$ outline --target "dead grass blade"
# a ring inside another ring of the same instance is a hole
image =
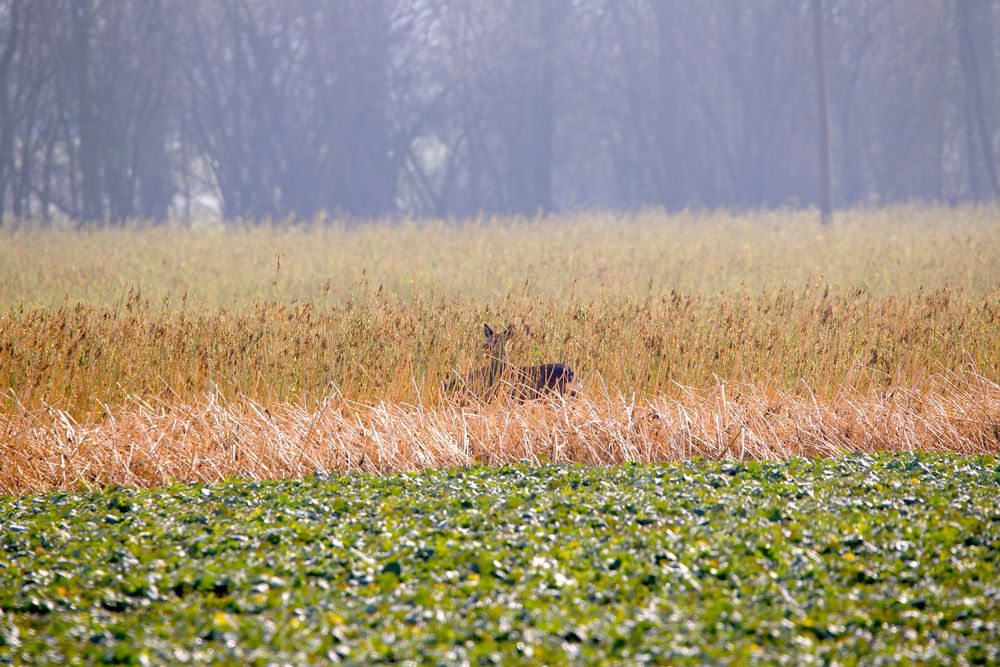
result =
[[[934,377],[920,388],[896,387],[883,392],[818,399],[810,393],[720,383],[708,391],[683,390],[679,397],[658,396],[648,399],[606,395],[583,395],[575,401],[470,407],[451,405],[429,407],[394,403],[359,405],[332,398],[313,409],[297,403],[277,403],[267,407],[246,397],[228,401],[213,393],[189,403],[136,399],[103,415],[76,421],[68,412],[52,407],[33,409],[7,404],[0,414],[0,494],[13,494],[112,485],[147,487],[178,481],[216,482],[232,476],[259,479],[288,478],[333,471],[379,474],[433,467],[478,464],[538,463],[610,465],[631,461],[646,463],[694,458],[752,460],[879,451],[949,451],[970,454],[1000,453],[1000,385],[971,370]]]

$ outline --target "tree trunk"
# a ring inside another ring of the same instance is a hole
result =
[[[538,111],[535,121],[536,156],[533,161],[534,181],[532,185],[535,211],[549,212],[553,208],[552,185],[554,130],[554,117],[553,100],[554,92],[552,47],[555,39],[555,21],[554,10],[550,2],[541,2],[539,9],[539,34],[541,50],[541,59],[539,76]]]
[[[100,185],[100,166],[97,137],[97,120],[94,112],[90,79],[91,32],[93,20],[91,0],[77,0],[73,10],[72,30],[78,100],[78,117],[79,164],[82,182],[82,213],[83,221],[95,221],[103,218],[103,209]]]
[[[993,196],[1000,197],[1000,186],[990,132],[987,126],[978,56],[976,46],[976,24],[989,25],[987,16],[978,21],[973,12],[984,6],[968,1],[957,3],[959,35],[960,61],[966,86],[967,119],[971,121],[967,130],[970,138],[969,145],[970,154],[974,148],[973,135],[978,141],[979,150]],[[974,155],[969,155],[970,168],[974,170],[976,162]],[[970,179],[976,182],[976,173],[970,173]]]
[[[819,173],[821,196],[820,200],[821,224],[830,224],[832,212],[831,160],[830,149],[827,89],[825,59],[823,14],[822,0],[812,0],[813,30],[813,40],[815,56],[817,99]]]
[[[13,156],[14,143],[13,139],[16,121],[16,115],[10,108],[9,92],[10,84],[10,72],[14,55],[17,51],[20,34],[20,16],[21,4],[20,0],[14,0],[11,9],[10,27],[7,42],[0,57],[0,221],[3,220],[5,210],[8,176],[12,174],[14,165]]]

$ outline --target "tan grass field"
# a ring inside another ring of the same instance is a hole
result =
[[[79,302],[116,307],[132,289],[155,305],[166,302],[171,307],[236,309],[259,300],[310,304],[319,309],[353,298],[368,298],[380,290],[386,298],[457,299],[495,304],[511,293],[544,300],[591,303],[622,298],[638,300],[674,291],[689,296],[710,296],[786,288],[799,292],[808,284],[828,285],[838,294],[863,286],[875,294],[898,294],[946,287],[976,294],[997,287],[1000,258],[1000,204],[952,208],[912,205],[838,212],[833,226],[821,228],[813,211],[643,213],[638,215],[582,214],[537,220],[489,219],[467,222],[413,221],[355,224],[279,223],[237,228],[206,223],[194,226],[108,228],[72,233],[28,227],[0,230],[0,308],[72,305]]]
[[[80,420],[65,412],[51,408],[0,415],[0,455],[6,463],[0,472],[0,494],[119,485],[146,487],[181,481],[218,482],[230,477],[270,479],[333,471],[375,474],[474,464],[501,465],[510,463],[612,465],[630,461],[645,463],[701,457],[713,459],[771,459],[798,456],[833,456],[880,451],[949,451],[976,455],[1000,451],[1000,386],[973,372],[938,377],[913,388],[897,387],[879,394],[850,392],[822,401],[807,391],[796,393],[752,386],[720,384],[703,391],[687,390],[676,398],[584,395],[574,400],[518,405],[493,404],[472,409],[390,403],[354,406],[333,395],[312,410],[296,403],[277,403],[268,408],[247,398],[231,401],[209,394],[192,404],[165,400],[135,401],[103,415]]]
[[[896,207],[841,213],[830,228],[820,228],[809,212],[643,214],[635,217],[584,215],[543,220],[378,223],[370,226],[284,224],[245,229],[167,226],[69,232],[7,230],[0,239],[0,494],[97,484],[159,484],[174,479],[214,480],[233,475],[278,477],[331,469],[376,472],[478,462],[548,461],[599,464],[684,458],[761,458],[892,449],[946,449],[968,452],[1000,451],[1000,207]],[[575,368],[580,398],[564,403],[458,405],[441,397],[441,380],[483,364],[479,351],[483,321],[519,327],[509,353],[516,363],[564,362]]]
[[[265,405],[289,400],[316,406],[331,390],[356,403],[395,402],[436,403],[442,379],[481,364],[482,322],[514,322],[518,327],[510,352],[517,363],[564,362],[572,365],[586,390],[602,393],[676,396],[682,387],[705,388],[721,380],[793,390],[803,381],[823,399],[843,392],[916,385],[931,375],[971,368],[994,380],[1000,372],[1000,290],[975,296],[943,289],[929,293],[875,296],[860,290],[836,295],[812,285],[797,293],[790,290],[723,298],[671,295],[639,301],[539,302],[512,294],[493,304],[452,300],[365,301],[329,306],[261,304],[241,310],[179,311],[127,303],[121,309],[80,305],[70,308],[39,308],[0,314],[0,376],[11,395],[28,408],[54,406],[79,416],[128,402],[129,397],[165,397],[190,403],[208,392],[230,399],[246,397]]]

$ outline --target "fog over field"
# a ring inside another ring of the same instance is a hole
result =
[[[950,203],[995,198],[1000,191],[1000,3],[996,0],[705,0],[342,0],[1,0],[0,5],[0,217],[60,222],[229,218],[310,218],[319,213],[357,219],[398,215],[441,218],[593,209],[815,206],[822,209],[916,199]]]

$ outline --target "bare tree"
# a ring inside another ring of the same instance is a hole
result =
[[[998,180],[993,137],[986,108],[983,80],[990,78],[980,63],[984,56],[988,59],[991,53],[990,15],[991,8],[988,2],[967,1],[956,3],[959,52],[965,90],[965,112],[968,118],[967,133],[969,140],[969,157],[973,191],[980,197],[978,171],[975,167],[977,153],[985,171],[986,189],[995,197],[1000,197],[1000,180]]]
[[[0,219],[2,219],[6,201],[8,178],[13,169],[14,163],[13,157],[16,116],[11,106],[10,93],[11,72],[14,62],[14,57],[17,53],[22,32],[22,0],[13,0],[8,6],[3,7],[4,13],[0,18],[3,22],[0,26],[4,39],[4,46],[0,54]]]
[[[954,200],[1000,197],[1000,0],[701,0],[337,0],[214,0],[0,0],[0,215],[116,222],[192,214],[194,201],[218,202],[224,217],[254,219],[326,213],[357,219],[402,213],[446,217],[498,212],[528,215],[588,205],[608,208],[818,205],[828,220],[833,206],[914,198]]]
[[[815,58],[817,101],[818,151],[821,194],[820,198],[821,224],[830,224],[832,207],[831,165],[829,131],[826,68],[826,58],[824,44],[824,12],[822,0],[811,0],[811,7],[813,23],[813,38]]]

